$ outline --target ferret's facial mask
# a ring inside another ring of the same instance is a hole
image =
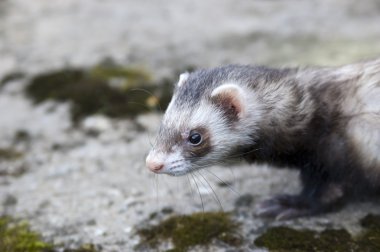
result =
[[[238,85],[231,83],[226,83],[215,88],[204,97],[196,103],[196,106],[188,107],[180,102],[186,100],[174,93],[171,103],[164,116],[155,144],[146,159],[146,166],[153,172],[160,174],[166,174],[174,176],[180,176],[199,169],[216,164],[228,157],[230,151],[237,143],[238,138],[234,137],[233,129],[235,123],[245,116],[245,104],[244,95],[241,89]],[[188,82],[189,74],[185,73],[180,76],[177,89],[184,88],[184,85],[192,85]],[[232,135],[232,138],[225,136]]]

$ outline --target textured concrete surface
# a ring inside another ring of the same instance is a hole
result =
[[[220,180],[206,170],[193,177],[174,178],[163,176],[153,176],[144,168],[144,159],[159,124],[161,115],[151,113],[138,117],[137,122],[126,120],[113,120],[98,116],[88,118],[77,128],[73,128],[69,119],[69,104],[46,103],[35,107],[22,93],[28,79],[9,82],[0,92],[0,147],[5,148],[11,146],[24,153],[23,159],[14,161],[0,161],[0,170],[14,171],[26,170],[21,176],[0,176],[0,213],[27,219],[47,240],[73,247],[86,243],[101,244],[104,251],[131,251],[139,239],[133,234],[135,228],[152,213],[171,206],[176,213],[191,213],[197,211],[234,210],[236,218],[244,223],[242,233],[249,240],[257,236],[269,225],[287,225],[320,229],[327,227],[344,227],[354,233],[359,231],[356,222],[368,212],[379,212],[380,205],[373,203],[353,204],[338,213],[280,223],[255,218],[252,205],[244,203],[243,195],[252,194],[254,202],[279,192],[296,192],[298,188],[297,172],[269,167],[241,165],[228,168],[214,167],[209,170],[234,188],[219,186]],[[268,1],[234,1],[230,0],[192,1],[150,1],[128,0],[96,1],[0,0],[0,78],[9,72],[22,70],[30,75],[65,66],[90,66],[106,58],[111,58],[120,63],[142,67],[153,73],[157,79],[189,66],[206,67],[229,63],[289,65],[319,64],[334,65],[380,56],[380,5],[377,0]],[[15,142],[14,138],[18,131],[27,131],[31,139]],[[220,205],[202,177],[205,176],[220,200]],[[248,241],[245,250],[258,250]],[[225,247],[215,246],[215,251],[224,251]],[[196,187],[202,196],[203,207]],[[92,131],[97,131],[99,136],[93,136]],[[147,130],[141,133],[139,125]]]

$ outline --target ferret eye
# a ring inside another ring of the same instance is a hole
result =
[[[198,133],[193,133],[189,135],[188,141],[193,145],[198,145],[200,144],[202,140],[202,136]]]

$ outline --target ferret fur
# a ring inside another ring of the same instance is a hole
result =
[[[262,162],[279,166],[299,169],[303,187],[301,193],[295,196],[283,195],[264,202],[259,208],[260,215],[282,219],[315,214],[334,209],[348,198],[366,196],[380,191],[380,59],[337,67],[273,68],[258,66],[247,66],[233,65],[201,70],[183,74],[175,89],[173,97],[164,116],[154,147],[148,156],[147,161],[162,164],[162,169],[156,172],[177,176],[240,156],[250,162]],[[203,141],[198,147],[188,143],[188,136],[195,130],[201,134]]]

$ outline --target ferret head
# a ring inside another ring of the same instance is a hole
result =
[[[219,164],[228,159],[241,147],[252,142],[249,136],[256,126],[248,118],[252,117],[252,110],[247,101],[249,95],[250,104],[254,104],[252,94],[247,93],[248,88],[236,74],[233,66],[227,67],[181,74],[172,99],[166,111],[154,145],[146,159],[146,165],[152,172],[179,176],[215,164]],[[240,79],[240,83],[236,80]]]

